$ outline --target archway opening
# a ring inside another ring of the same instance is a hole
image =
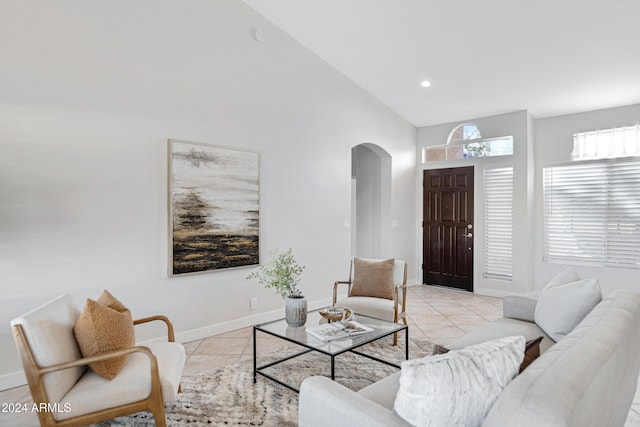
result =
[[[385,150],[375,144],[363,143],[352,148],[352,159],[351,244],[351,255],[366,258],[385,258],[391,256],[391,168],[392,158]]]

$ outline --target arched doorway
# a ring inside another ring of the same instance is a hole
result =
[[[391,256],[391,156],[383,149],[375,144],[363,143],[352,148],[352,162],[351,245],[351,255],[364,258],[385,258]]]

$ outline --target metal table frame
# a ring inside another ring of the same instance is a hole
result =
[[[335,358],[343,353],[350,352],[373,360],[393,367],[400,368],[399,364],[393,363],[371,355],[355,350],[360,347],[398,332],[405,331],[405,360],[409,360],[409,330],[407,325],[397,324],[393,323],[398,327],[382,335],[377,335],[371,339],[332,353],[303,342],[261,328],[263,324],[253,325],[253,382],[256,383],[258,374],[294,391],[299,393],[298,389],[276,378],[272,375],[262,371],[273,366],[314,351],[330,356],[331,360],[331,379],[335,381]],[[257,365],[257,331],[273,336],[306,348],[305,350],[260,366]],[[360,316],[359,317],[366,318],[366,316]],[[361,336],[366,338],[366,334]]]

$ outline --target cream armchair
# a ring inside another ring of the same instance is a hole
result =
[[[392,288],[390,293],[384,297],[367,295],[360,289],[357,296],[353,294],[354,283],[358,281],[354,264],[356,259],[351,260],[349,274],[349,279],[345,281],[337,281],[334,283],[333,296],[333,306],[346,307],[351,309],[356,313],[391,321],[398,322],[402,320],[405,325],[407,324],[406,315],[407,263],[401,260],[394,260],[392,270]],[[348,285],[348,290],[347,297],[338,301],[338,290],[341,285]],[[374,263],[384,261],[377,259],[362,259],[361,261]],[[394,334],[394,345],[397,345],[397,334]],[[372,292],[377,295],[381,293]]]
[[[186,359],[184,348],[181,344],[175,343],[172,325],[165,316],[155,316],[133,321],[137,324],[158,320],[166,323],[168,331],[168,342],[156,342],[86,358],[82,357],[73,332],[73,327],[81,312],[82,307],[78,305],[72,296],[65,295],[15,319],[11,323],[14,337],[22,362],[34,403],[50,409],[37,412],[41,426],[80,426],[145,410],[151,411],[157,426],[165,426],[164,402],[176,400],[180,380]],[[122,371],[112,381],[102,378],[87,368],[88,364],[126,354],[130,355]]]

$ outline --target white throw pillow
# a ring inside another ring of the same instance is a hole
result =
[[[557,342],[569,334],[602,299],[602,294],[596,277],[566,283],[549,283],[541,292],[538,298],[534,315],[535,323],[551,338]]]
[[[517,374],[524,357],[525,345],[525,337],[515,336],[493,340],[446,353],[403,362],[401,372],[399,388],[394,405],[395,412],[413,426],[479,426],[502,391]]]
[[[549,281],[545,287],[546,288],[569,283],[575,282],[581,280],[581,279],[577,272],[573,268],[569,267],[564,270],[549,280]]]

